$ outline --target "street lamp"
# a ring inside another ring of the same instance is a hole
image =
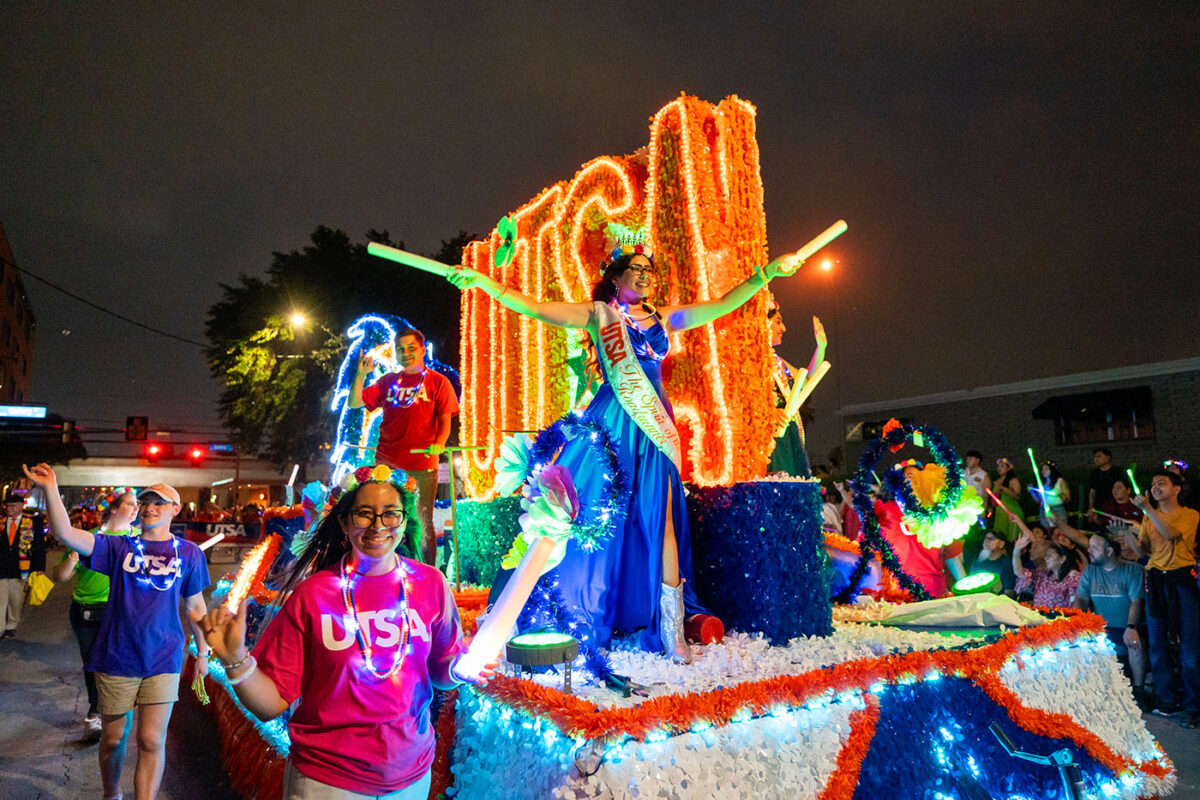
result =
[[[302,312],[296,311],[291,314],[289,321],[293,327],[305,327],[308,323],[308,319]]]

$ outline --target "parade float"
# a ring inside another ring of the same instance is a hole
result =
[[[931,601],[882,537],[869,497],[875,467],[905,513],[908,532],[934,547],[970,516],[953,447],[931,429],[897,423],[871,444],[850,484],[865,529],[857,542],[822,531],[820,486],[815,480],[765,475],[778,424],[771,401],[773,358],[764,325],[769,294],[762,292],[741,309],[699,329],[672,334],[673,353],[662,369],[681,438],[697,595],[728,629],[724,642],[697,646],[693,664],[679,664],[619,639],[599,653],[572,639],[571,617],[545,580],[529,581],[511,613],[544,621],[545,638],[507,643],[515,663],[484,690],[463,688],[446,696],[437,719],[438,750],[431,796],[474,798],[764,797],[797,798],[949,798],[1156,797],[1171,793],[1175,770],[1146,730],[1098,616],[1024,607],[988,594]],[[654,304],[682,305],[722,295],[768,259],[753,105],[735,96],[713,105],[682,95],[651,117],[648,145],[631,156],[596,158],[510,213],[491,235],[466,247],[462,263],[535,298],[585,301],[613,230],[642,229],[671,278]],[[514,496],[563,437],[591,436],[598,461],[606,459],[603,432],[587,429],[576,411],[586,392],[586,344],[575,334],[516,315],[477,292],[464,292],[461,321],[461,467],[467,496],[455,508],[453,579],[469,633],[501,568],[530,559],[536,543],[516,548],[531,498]],[[231,781],[246,797],[278,798],[288,745],[285,719],[262,725],[241,707],[216,666],[208,680]],[[252,598],[252,629],[270,613],[269,562],[288,558],[288,541],[304,527],[300,508],[279,511],[257,556],[220,586],[217,600]],[[372,418],[344,406],[345,366],[333,401],[340,420],[332,481],[371,460]],[[395,327],[383,319],[356,323],[348,366],[365,347],[385,359]],[[904,446],[927,452],[933,471],[880,463]],[[619,504],[623,485],[614,474],[610,501]],[[605,508],[596,507],[587,520],[600,526]],[[514,457],[514,436],[527,435]]]

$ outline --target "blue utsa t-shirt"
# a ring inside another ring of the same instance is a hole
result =
[[[204,555],[194,543],[181,539],[153,541],[132,537],[97,534],[91,560],[91,569],[109,576],[110,588],[108,605],[86,670],[120,676],[141,677],[181,672],[184,635],[180,615],[181,599],[200,593],[209,585],[209,575]],[[145,554],[145,565],[136,548],[139,541]]]

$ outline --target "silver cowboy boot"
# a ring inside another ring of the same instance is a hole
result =
[[[659,631],[665,653],[676,663],[688,664],[692,663],[692,655],[684,633],[684,606],[682,592],[683,579],[674,587],[661,583],[659,603],[660,607]]]

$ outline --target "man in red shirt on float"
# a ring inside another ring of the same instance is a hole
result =
[[[425,338],[421,332],[408,327],[397,332],[396,343],[399,372],[389,372],[364,389],[365,378],[375,369],[374,359],[366,352],[360,357],[348,400],[349,408],[383,409],[375,462],[404,470],[417,482],[417,501],[421,530],[410,533],[409,542],[416,558],[429,565],[436,565],[436,533],[433,523],[433,505],[436,496],[438,457],[443,452],[451,431],[451,417],[459,412],[458,399],[450,382],[444,375],[425,367]],[[412,453],[426,448],[429,453]]]

